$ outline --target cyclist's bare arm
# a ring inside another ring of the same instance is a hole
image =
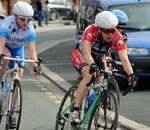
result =
[[[6,39],[6,38],[0,36],[0,54],[3,52]]]
[[[86,62],[90,65],[93,63],[95,63],[93,58],[91,54],[91,43],[88,41],[84,40],[83,43],[83,54]]]
[[[118,51],[118,54],[122,63],[122,65],[126,73],[129,75],[132,73],[133,73],[133,71],[129,60],[127,55],[127,51],[125,50],[122,50]]]
[[[31,59],[36,60],[37,60],[37,55],[36,51],[35,46],[36,43],[34,42],[30,42],[28,43],[29,47],[29,54]],[[40,66],[37,65],[39,64],[33,63],[32,63],[35,73],[36,71],[35,75],[40,75],[41,74],[41,70]]]

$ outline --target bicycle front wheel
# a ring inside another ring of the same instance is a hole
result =
[[[3,89],[3,83],[1,81],[0,85],[1,83],[0,88],[0,122],[1,124],[2,117],[1,113],[2,113],[3,99],[3,92],[2,87]]]
[[[73,126],[71,126],[69,121],[65,120],[62,116],[62,114],[64,111],[70,104],[75,98],[76,96],[76,92],[78,87],[76,86],[74,86],[70,88],[66,93],[62,101],[57,114],[56,119],[55,130],[67,130],[65,129],[70,130],[74,129],[71,127]],[[72,112],[73,106],[74,105],[73,103],[71,107],[70,105],[70,107],[64,114],[65,117],[69,118],[70,113]]]
[[[15,80],[13,86],[14,89],[13,90],[11,93],[12,93],[12,96],[9,96],[13,98],[10,99],[10,103],[11,103],[9,110],[8,108],[6,123],[6,130],[12,129],[19,130],[21,118],[22,108],[22,92],[20,82],[19,80]],[[10,122],[10,121],[12,117],[12,115],[16,122],[16,125],[13,127]],[[15,109],[11,109],[12,105],[14,108]]]
[[[91,115],[88,126],[88,130],[103,130],[101,129],[107,130],[105,129],[111,130],[115,130],[117,129],[118,117],[118,105],[115,95],[111,92],[107,91],[103,91],[105,92],[102,92],[99,103],[97,103],[97,104],[94,108],[94,110]]]
[[[108,90],[114,93],[116,97],[118,102],[118,106],[120,106],[120,90],[118,84],[114,78],[110,78],[109,80],[108,78]]]

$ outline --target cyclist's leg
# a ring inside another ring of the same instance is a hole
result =
[[[72,110],[76,112],[72,112],[71,117],[70,115],[70,120],[71,122],[75,122],[79,123],[79,117],[75,115],[78,115],[80,106],[82,103],[82,102],[87,94],[88,90],[88,87],[86,85],[90,80],[92,76],[89,73],[89,66],[84,59],[82,54],[76,49],[73,51],[72,58],[73,64],[79,72],[81,72],[83,78],[79,84],[79,86],[77,91],[76,100],[73,108],[74,109]]]
[[[91,75],[89,73],[89,68],[90,68],[86,61],[85,61],[83,56],[81,52],[77,49],[75,49],[72,54],[72,59],[74,67],[78,70],[79,74],[80,72],[83,78],[79,84],[79,86],[77,92],[76,99],[74,107],[78,107],[79,108],[82,102],[88,91],[88,87],[86,87],[86,84],[90,81],[91,77]]]
[[[79,86],[77,91],[76,100],[74,107],[80,107],[80,106],[82,103],[84,99],[87,94],[89,89],[88,88],[86,85],[90,80],[92,76],[89,74],[89,66],[84,66],[81,70],[81,71],[83,78],[80,82]]]

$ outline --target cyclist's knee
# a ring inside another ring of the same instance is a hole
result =
[[[21,81],[23,75],[24,69],[21,67],[19,67],[19,69],[18,80]]]
[[[7,56],[7,57],[11,57],[11,54],[7,47],[4,47],[3,54]],[[3,63],[4,65],[8,65],[9,61],[10,60],[5,60],[4,58]]]
[[[7,56],[7,57],[11,57],[11,54],[8,48],[6,47],[4,47],[3,54]]]
[[[92,77],[92,76],[89,72],[89,68],[91,67],[88,66],[84,66],[81,71],[81,72],[83,79],[89,80],[90,82],[90,80]]]

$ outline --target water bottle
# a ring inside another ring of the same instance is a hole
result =
[[[86,113],[88,109],[96,97],[97,92],[93,92],[87,101],[85,105],[85,113]]]

